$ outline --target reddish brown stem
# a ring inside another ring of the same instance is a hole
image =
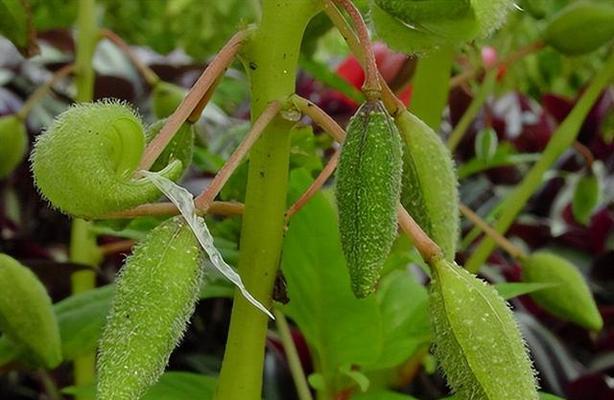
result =
[[[102,29],[100,32],[101,36],[112,42],[129,58],[131,62],[139,72],[146,82],[152,87],[156,85],[160,80],[159,76],[139,59],[133,50],[122,38],[112,31],[108,29]]]
[[[334,153],[326,165],[315,180],[309,187],[286,212],[286,222],[302,208],[317,193],[330,177],[332,175],[338,164],[340,153],[340,147]]]
[[[269,104],[254,123],[250,131],[237,148],[218,172],[210,184],[195,200],[195,204],[196,208],[203,211],[207,210],[209,206],[232,174],[238,166],[245,155],[246,155],[268,125],[279,112],[281,108],[281,104],[275,100]]]
[[[205,107],[200,100],[208,94],[209,90],[214,84],[232,61],[249,35],[249,31],[245,30],[237,33],[232,37],[203,72],[200,77],[184,98],[174,113],[170,116],[158,135],[149,144],[145,150],[140,164],[138,170],[148,170],[171,140],[179,128],[198,107]]]
[[[37,88],[28,98],[16,115],[20,120],[25,120],[35,104],[43,98],[55,84],[74,72],[75,67],[74,64],[68,64],[53,73],[52,77],[42,85]]]
[[[358,41],[365,57],[365,81],[363,87],[363,91],[368,99],[377,99],[381,97],[381,89],[378,71],[374,54],[367,27],[362,16],[351,0],[333,0],[346,11],[352,20],[355,28],[358,34]]]
[[[98,246],[102,255],[105,256],[118,253],[123,252],[130,250],[135,243],[135,240],[122,240]]]
[[[133,218],[143,216],[169,216],[178,215],[179,211],[174,204],[167,202],[162,203],[155,203],[143,204],[132,209],[111,213],[106,215],[101,219],[120,219]],[[213,202],[205,213],[203,210],[197,210],[199,215],[210,214],[226,216],[242,215],[244,207],[242,203],[234,202]]]
[[[594,162],[594,157],[590,149],[578,141],[575,141],[573,147],[574,145],[574,148],[584,159],[587,169],[591,170],[593,162]]]

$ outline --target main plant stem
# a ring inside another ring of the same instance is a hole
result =
[[[95,0],[80,0],[77,23],[78,27],[78,34],[75,67],[77,93],[76,100],[80,102],[91,101],[93,97],[94,79],[94,72],[92,63],[98,35],[95,12]],[[95,267],[99,260],[99,254],[97,250],[95,237],[90,231],[89,222],[79,219],[74,219],[72,223],[70,249],[70,260],[75,263],[89,265]],[[76,386],[85,386],[93,383],[95,379],[95,352],[76,357],[74,363],[74,382]],[[95,272],[86,270],[73,273],[71,279],[73,293],[78,293],[95,288]],[[89,398],[84,396],[77,396],[77,400]]]
[[[269,125],[251,151],[241,238],[241,250],[239,262],[239,272],[248,290],[260,301],[268,307],[271,303],[271,295],[278,268],[282,243],[287,187],[290,138],[289,134],[292,123],[278,116]],[[263,12],[261,24],[245,48],[244,62],[250,75],[252,102],[251,106],[252,120],[256,120],[271,101],[283,101],[294,92],[298,58],[303,32],[308,22],[317,9],[315,0],[264,0],[262,6]],[[256,400],[261,398],[265,340],[268,321],[268,317],[250,304],[237,291],[234,300],[228,339],[216,394],[216,400]]]

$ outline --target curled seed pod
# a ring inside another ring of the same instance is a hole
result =
[[[433,263],[433,276],[429,297],[429,304],[434,336],[435,354],[441,365],[448,381],[458,400],[537,400],[538,396],[532,364],[528,356],[526,347],[511,310],[494,288],[451,261],[440,259]]]
[[[546,283],[555,283],[555,286],[531,293],[531,297],[541,306],[554,315],[564,320],[573,322],[585,328],[595,331],[601,330],[603,326],[603,321],[591,292],[584,278],[577,268],[565,259],[549,252],[541,251],[532,254],[521,260],[523,271],[523,280],[527,282]]]
[[[458,195],[457,180],[451,155],[449,151],[435,132],[423,122],[412,114],[406,111],[397,116],[397,125],[404,141],[403,164],[403,173],[401,203],[423,229],[441,248],[447,259],[453,260],[456,249],[460,221],[458,203]]]
[[[397,209],[400,193],[402,153],[399,134],[392,118],[385,109],[381,101],[369,101],[360,107],[349,123],[346,140],[342,148],[337,174],[336,195],[339,212],[340,231],[342,246],[349,270],[354,294],[361,299],[374,291],[382,268],[397,233]]]
[[[163,372],[171,353],[181,338],[197,301],[202,277],[201,259],[202,253],[196,238],[183,218],[178,216],[164,222],[152,230],[135,249],[133,255],[128,258],[117,279],[113,303],[99,344],[97,400],[135,400],[140,398],[150,385],[155,383]]]
[[[138,165],[145,147],[145,133],[140,119],[128,106],[115,102],[98,102],[73,106],[58,117],[49,129],[38,137],[31,157],[32,169],[35,181],[41,193],[56,207],[66,213],[85,218],[92,218],[112,212],[130,208],[143,203],[155,200],[161,195],[158,189],[145,178],[136,179],[132,177]],[[182,171],[182,163],[174,159],[160,173],[171,179],[177,179]]]
[[[62,360],[62,351],[58,324],[53,310],[51,301],[44,286],[31,271],[16,260],[4,254],[0,254],[0,330],[11,340],[26,351],[25,358],[36,364],[49,368],[55,368]]]
[[[11,174],[24,157],[27,148],[28,138],[24,123],[14,115],[0,116],[0,179],[4,178]]]
[[[159,118],[165,118],[171,115],[179,105],[187,93],[187,90],[181,87],[171,83],[162,81],[159,81],[154,87],[151,95],[152,97],[152,108],[155,115]]]
[[[179,129],[171,141],[157,159],[149,170],[157,172],[163,169],[174,160],[180,160],[183,168],[182,173],[191,163],[194,146],[194,128],[192,124],[184,123]],[[158,134],[166,123],[166,118],[155,122],[148,127],[146,131],[146,139],[148,143]]]
[[[569,55],[579,55],[593,51],[610,41],[614,36],[614,7],[610,4],[582,1],[570,4],[559,12],[549,21],[543,34],[544,41],[561,53]]]

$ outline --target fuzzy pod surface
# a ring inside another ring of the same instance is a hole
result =
[[[27,149],[28,143],[28,137],[24,122],[14,115],[0,116],[0,180],[10,175],[23,159]]]
[[[593,331],[600,331],[603,326],[603,321],[591,292],[584,277],[575,266],[565,259],[555,254],[544,251],[538,251],[521,260],[524,282],[553,283],[555,286],[544,289],[531,293],[531,297],[541,306],[549,312],[562,319],[573,322],[580,326]]]
[[[408,111],[404,111],[397,118],[396,122],[404,142],[401,203],[420,226],[441,248],[447,260],[453,260],[456,250],[460,223],[458,185],[456,174],[451,154],[439,137],[429,126]]]
[[[342,247],[349,270],[353,292],[358,298],[366,297],[374,291],[384,263],[397,233],[397,207],[400,195],[402,164],[402,154],[400,136],[392,118],[385,109],[381,101],[368,101],[361,106],[348,125],[346,139],[342,148],[337,172],[336,191]]]
[[[595,50],[611,41],[614,36],[614,5],[610,4],[585,1],[578,1],[570,4],[553,17],[549,22],[543,34],[544,41],[561,53],[573,56],[584,54]]]
[[[37,365],[52,369],[62,362],[62,352],[60,336],[57,319],[53,311],[51,300],[45,288],[31,270],[7,255],[0,254],[0,331],[21,348],[25,351],[24,357]]]
[[[98,375],[97,400],[135,400],[141,398],[148,388],[155,383],[164,371],[171,353],[182,337],[197,301],[202,278],[201,249],[196,238],[183,218],[178,216],[164,222],[152,230],[134,250],[133,255],[127,259],[118,276],[112,306],[99,345],[97,368]]]
[[[146,138],[141,120],[129,106],[116,102],[105,101],[93,103],[86,103],[73,106],[59,116],[49,128],[37,138],[31,157],[31,166],[36,185],[43,196],[49,200],[53,206],[65,213],[84,218],[94,218],[112,212],[131,208],[140,204],[153,201],[161,196],[160,191],[150,182],[144,178],[134,178],[133,176],[145,148]],[[181,161],[173,160],[160,172],[169,179],[177,179],[183,170]]]
[[[434,345],[435,355],[440,363],[448,383],[458,400],[538,400],[538,395],[533,367],[517,324],[509,307],[494,288],[459,266],[442,258],[433,263],[433,279],[430,286],[429,305],[434,337]]]

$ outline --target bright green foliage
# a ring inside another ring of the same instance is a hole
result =
[[[552,18],[546,27],[543,37],[546,42],[560,52],[572,56],[584,54],[595,50],[610,41],[614,36],[614,6],[610,4],[582,1],[571,3]]]
[[[452,262],[442,259],[434,261],[429,304],[434,332],[435,354],[443,369],[449,385],[455,393],[457,400],[537,400],[538,396],[533,368],[527,353],[524,342],[512,313],[508,306],[495,289]]]
[[[51,300],[48,295],[44,286],[31,271],[16,260],[4,254],[0,254],[0,331],[20,347],[26,351],[25,358],[31,360],[36,364],[48,368],[55,368],[62,360],[62,352],[58,324],[52,308]]]
[[[163,372],[171,353],[181,338],[199,295],[199,289],[202,276],[201,257],[202,253],[196,238],[182,217],[174,217],[158,226],[136,247],[119,274],[112,306],[99,347],[97,400],[135,400],[140,398],[151,385],[155,383]]]
[[[553,287],[544,289],[531,294],[534,300],[552,314],[564,320],[571,321],[581,326],[594,331],[600,331],[603,326],[603,321],[589,288],[584,278],[577,268],[565,259],[549,252],[541,251],[532,254],[521,261],[523,268],[523,278],[526,282],[555,283]]]
[[[572,201],[572,211],[575,219],[586,226],[589,222],[594,210],[599,204],[601,193],[599,178],[594,173],[589,173],[589,174],[581,177],[576,184]]]
[[[378,281],[385,259],[389,252],[397,232],[397,207],[400,195],[402,154],[400,137],[393,120],[380,101],[369,101],[361,106],[350,122],[347,131],[347,136],[341,153],[337,175],[336,197],[339,211],[339,220],[342,246],[350,273],[352,288],[356,296],[360,298],[365,297],[373,292]]]
[[[397,118],[397,125],[404,141],[403,164],[403,185],[401,197],[401,203],[415,220],[436,243],[441,247],[447,259],[452,260],[455,253],[459,230],[459,220],[457,180],[451,155],[449,151],[434,131],[415,116],[408,112],[403,112]]]
[[[145,141],[144,129],[140,120],[133,110],[124,104],[113,102],[98,102],[77,105],[72,107],[60,115],[49,129],[38,137],[31,158],[35,182],[42,194],[56,207],[66,213],[85,218],[93,218],[111,212],[130,208],[146,202],[155,201],[160,195],[159,190],[151,183],[144,178],[134,179],[133,175],[144,151]],[[177,179],[182,172],[182,162],[174,160],[161,172],[168,178]]]
[[[182,161],[182,174],[191,163],[194,147],[194,128],[192,124],[184,123],[176,133],[173,138],[160,155],[150,169],[152,171],[159,171],[163,169],[174,160]],[[154,137],[158,135],[165,124],[167,120],[163,119],[151,124],[146,131],[146,138],[147,142],[151,141]]]
[[[28,143],[28,137],[24,123],[14,115],[0,116],[0,179],[4,178],[11,174],[24,157]]]
[[[187,93],[187,90],[174,84],[163,81],[159,81],[152,90],[152,107],[155,115],[159,118],[165,118],[171,115],[179,105]]]

